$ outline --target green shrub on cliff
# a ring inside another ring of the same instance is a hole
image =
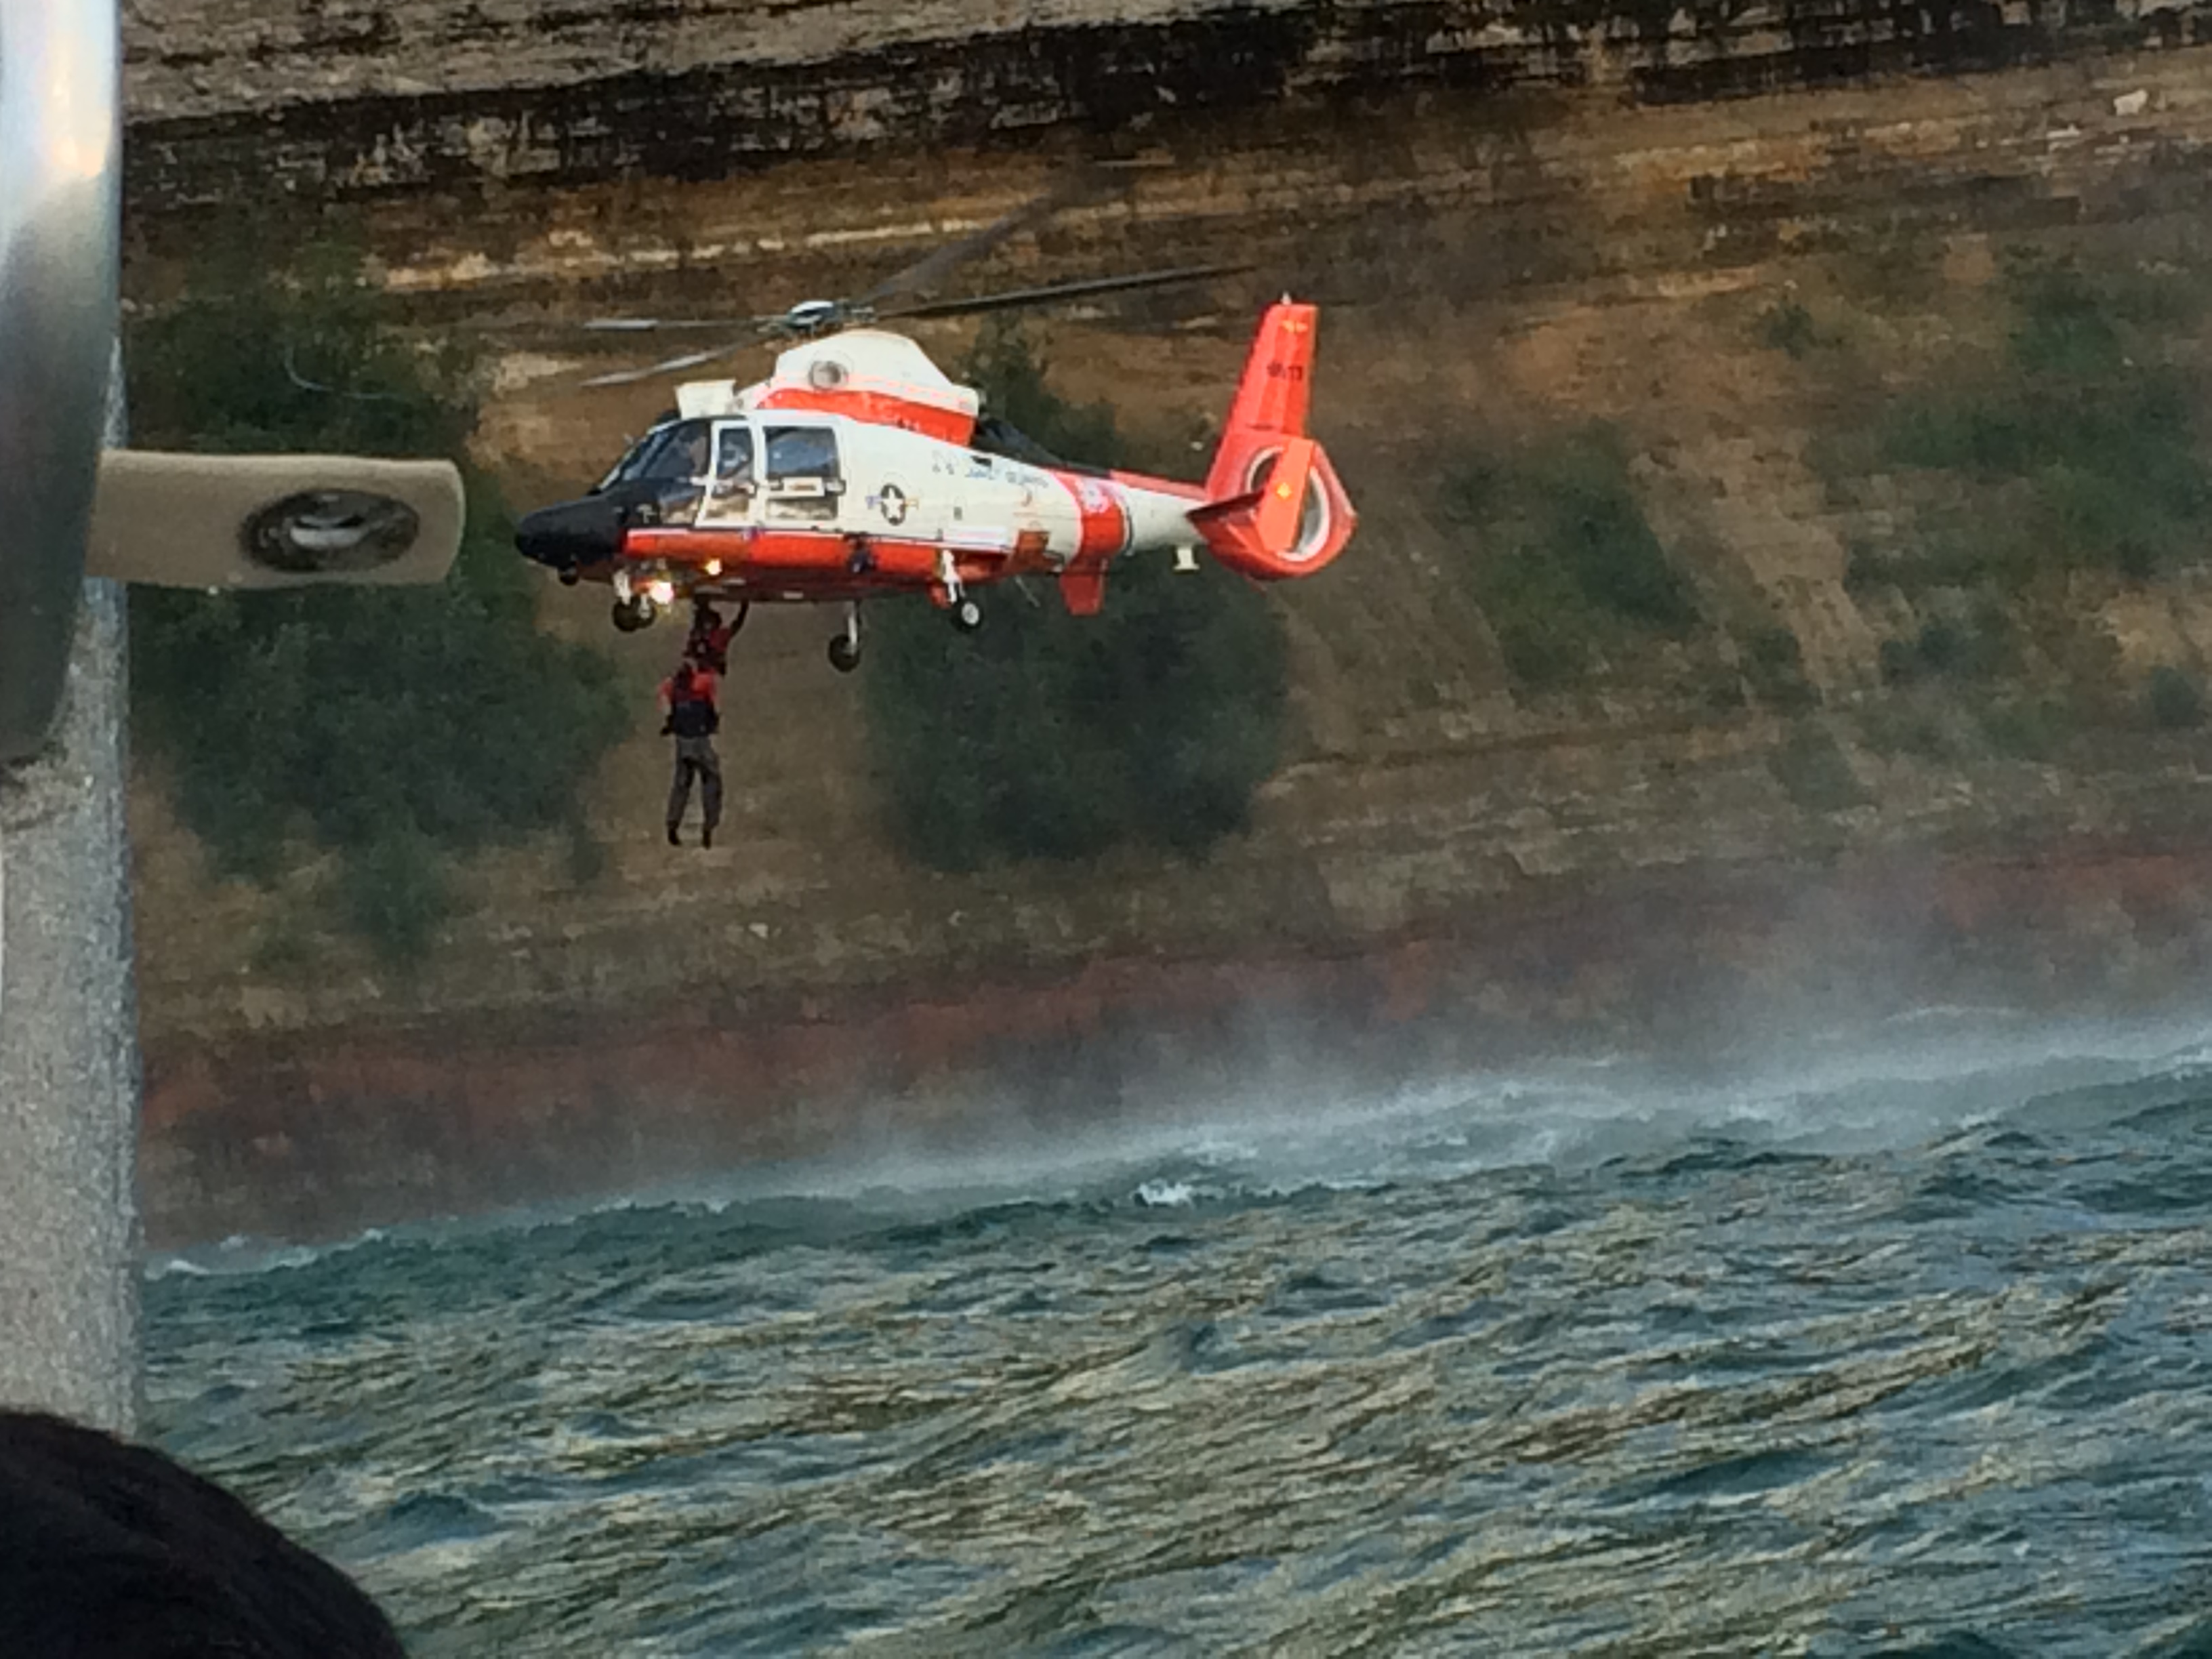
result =
[[[1819,346],[1832,343],[1831,334],[1816,322],[1811,312],[1794,298],[1786,298],[1762,312],[1759,319],[1759,337],[1771,349],[1782,350],[1793,359],[1802,359]]]
[[[1990,748],[1999,755],[2011,759],[2045,762],[2058,757],[2080,734],[2083,715],[2075,702],[2062,693],[2024,693],[1995,698],[1979,711],[1979,728]]]
[[[873,606],[864,693],[870,749],[894,834],[902,847],[935,868],[967,869],[998,859],[1085,859],[1121,843],[1152,843],[1195,854],[1245,826],[1255,791],[1279,763],[1288,680],[1281,620],[1254,586],[1209,563],[1189,574],[1152,558],[1115,567],[1099,616],[1071,617],[1049,580],[994,590],[982,629],[960,635],[926,602],[903,601]],[[1120,462],[1126,447],[1108,410],[1070,407],[1049,390],[1043,364],[1021,333],[995,327],[984,331],[963,376],[984,392],[988,407],[1048,450],[1090,463]]]
[[[1800,713],[1819,705],[1820,695],[1807,676],[1802,647],[1796,635],[1784,623],[1771,622],[1749,629],[1739,641],[1742,677],[1759,701],[1769,707],[1785,713]]]
[[[1984,605],[1969,616],[1956,618],[1939,617],[1925,622],[1913,640],[1885,639],[1879,650],[1879,666],[1885,684],[1897,685],[1919,680],[1982,681],[1998,678],[2015,665],[2016,643],[2010,619],[1996,605]]]
[[[2160,665],[2152,671],[2146,689],[2146,704],[2153,726],[2160,730],[2191,729],[2203,724],[2205,710],[2203,692],[2197,681],[2185,672],[2171,665]]]
[[[1971,504],[1939,531],[1929,552],[1892,559],[1878,572],[1906,589],[1993,581],[2016,586],[2046,571],[2102,570],[2137,580],[2203,560],[2212,511],[2212,478],[2192,380],[2168,359],[2171,333],[2202,301],[2196,286],[2124,275],[2091,276],[2071,265],[2014,259],[2003,287],[2012,315],[2000,369],[1966,389],[1934,388],[1898,401],[1875,434],[1875,465],[1956,474],[1972,490]]]
[[[510,521],[489,478],[468,477],[468,525],[456,570],[441,587],[210,595],[150,588],[133,594],[133,714],[149,749],[170,771],[179,808],[225,872],[269,882],[281,873],[298,837],[341,854],[331,895],[337,914],[392,963],[419,956],[446,909],[448,856],[550,829],[577,830],[579,791],[625,723],[609,660],[538,632],[529,574],[512,550]],[[466,363],[455,351],[421,356],[381,329],[356,264],[340,251],[317,249],[300,268],[274,277],[249,237],[217,238],[185,301],[134,323],[125,337],[134,441],[149,447],[458,456],[475,420]]]
[[[1533,690],[1559,686],[1582,675],[1607,647],[1649,637],[1680,637],[1698,624],[1698,612],[1691,587],[1670,564],[1638,501],[1629,475],[1626,445],[1613,428],[1593,424],[1536,444],[1508,459],[1467,460],[1446,471],[1440,500],[1443,516],[1467,538],[1466,563],[1477,598],[1514,678]]]
[[[1854,771],[1840,744],[1831,732],[1816,723],[1804,722],[1793,727],[1783,744],[1768,756],[1767,766],[1792,801],[1805,811],[1821,814],[1845,811],[1866,804],[1870,798]]]

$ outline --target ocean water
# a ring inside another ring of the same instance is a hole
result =
[[[1728,1077],[1680,1078],[1602,1059],[1374,1093],[1318,1080],[993,1159],[885,1148],[601,1206],[395,1231],[313,1251],[243,1240],[148,1266],[152,1426],[165,1444],[346,1565],[394,1613],[416,1655],[1278,1654],[2212,1656],[2212,1054],[2187,1030],[2068,1030],[1960,1015],[1814,1042]]]

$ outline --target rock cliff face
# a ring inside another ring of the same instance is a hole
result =
[[[2201,39],[2212,8],[2188,3],[1881,0],[1793,0],[1776,4],[1539,0],[1537,3],[1285,0],[1065,0],[1014,8],[969,0],[811,0],[767,9],[720,0],[625,0],[570,7],[516,0],[352,0],[284,9],[252,0],[135,0],[125,9],[132,202],[151,210],[240,198],[276,185],[323,195],[465,189],[489,180],[569,185],[618,178],[708,179],[781,159],[873,146],[975,145],[1070,122],[1124,134],[1163,114],[1448,88],[1492,91],[1527,85],[1615,88],[1643,100],[1695,99],[1818,84],[1899,70],[1973,71],[2090,51],[2183,46]]]
[[[481,441],[526,501],[593,472],[662,395],[578,393],[563,319],[591,289],[700,307],[836,291],[1030,195],[1073,154],[1105,149],[1164,164],[1005,256],[1027,276],[1234,252],[1325,302],[1319,419],[1364,511],[1361,538],[1334,572],[1278,594],[1293,643],[1297,738],[1249,836],[1199,868],[1137,859],[939,878],[909,864],[880,831],[853,684],[826,673],[814,617],[757,617],[744,636],[730,816],[714,852],[672,860],[650,821],[664,758],[648,738],[617,754],[592,806],[611,867],[580,886],[535,853],[483,860],[469,875],[473,904],[417,979],[396,981],[298,917],[312,871],[273,896],[212,884],[150,775],[137,796],[150,1219],[161,1237],[330,1229],[908,1134],[1005,1136],[1250,1086],[1331,1060],[1364,1078],[1480,1064],[1530,1043],[1632,1037],[1725,1046],[1770,1018],[1899,1012],[1929,998],[2145,1002],[2192,994],[2212,939],[2203,728],[2116,738],[2085,763],[1875,741],[1882,646],[1917,620],[1847,583],[1854,543],[1889,532],[1902,507],[1839,501],[1818,473],[1818,443],[1990,326],[1995,270],[2015,241],[2172,261],[2201,248],[2212,88],[2197,8],[1096,7],[342,6],[143,2],[129,11],[133,282],[152,288],[207,204],[267,187],[357,198],[384,282],[423,326],[487,328],[503,361]],[[1744,672],[1731,632],[1618,662],[1575,694],[1516,688],[1433,489],[1439,471],[1486,444],[1597,418],[1626,434],[1643,507],[1710,613],[1786,625],[1821,706],[1792,714],[1710,695]],[[1258,289],[1054,324],[1054,378],[1155,435],[1203,434],[1233,378]],[[2141,586],[2077,584],[2068,600],[2112,638],[2116,676],[2212,661],[2212,588],[2187,574]],[[1800,357],[1766,337],[1785,300],[1843,320],[1852,349]],[[549,592],[549,624],[606,636],[598,601]],[[610,641],[648,698],[667,641]],[[1829,85],[1877,69],[1992,71]],[[965,337],[921,331],[942,358]]]

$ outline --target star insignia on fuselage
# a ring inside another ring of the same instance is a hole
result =
[[[888,524],[897,526],[903,522],[908,509],[908,499],[896,484],[887,484],[878,493],[869,498],[869,505],[879,512]]]

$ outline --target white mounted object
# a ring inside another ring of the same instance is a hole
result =
[[[465,510],[460,475],[452,463],[323,455],[199,455],[118,449],[102,457],[86,556],[87,574],[130,583],[210,589],[260,589],[338,582],[359,585],[430,584],[444,580],[458,551]]]

